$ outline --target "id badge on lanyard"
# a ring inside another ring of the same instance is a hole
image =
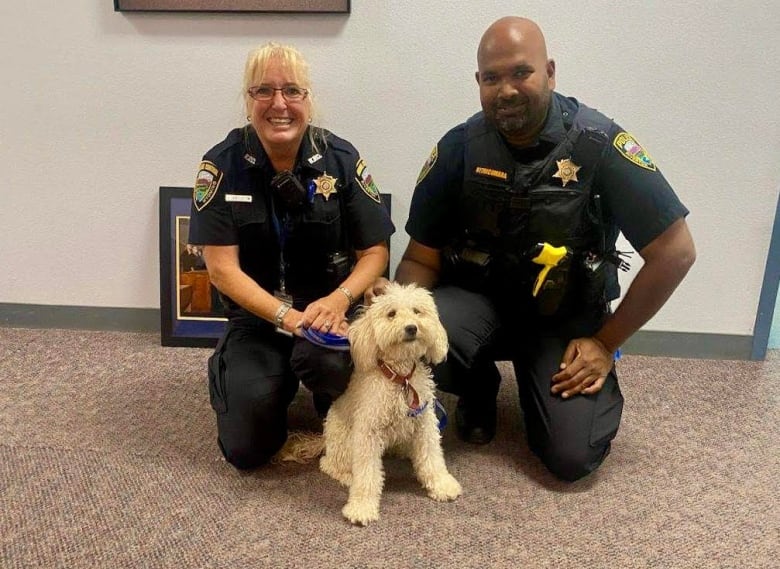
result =
[[[293,305],[293,297],[286,289],[285,275],[286,271],[286,264],[284,258],[284,249],[288,228],[286,227],[287,217],[281,224],[276,214],[272,198],[272,215],[273,221],[279,241],[280,249],[279,284],[279,288],[274,291],[274,297],[283,302],[291,306]],[[293,335],[281,327],[277,325],[276,332],[289,336]]]

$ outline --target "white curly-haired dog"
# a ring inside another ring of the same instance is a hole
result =
[[[355,368],[345,393],[332,404],[324,424],[325,455],[321,458],[320,467],[326,473],[349,488],[349,498],[341,513],[351,522],[364,525],[378,519],[380,499],[384,481],[382,458],[386,451],[392,450],[394,454],[410,458],[417,477],[431,498],[440,501],[454,500],[462,493],[461,485],[448,471],[444,460],[435,408],[435,387],[429,365],[445,360],[448,347],[447,338],[430,291],[416,286],[390,283],[382,295],[377,296],[349,328],[350,347]]]
[[[386,452],[411,459],[416,476],[431,498],[440,501],[454,500],[463,492],[460,484],[448,471],[445,463],[436,413],[435,387],[429,365],[444,361],[448,347],[447,337],[430,292],[422,287],[390,283],[383,294],[376,297],[349,327],[350,348],[355,368],[346,391],[332,404],[325,419],[323,432],[324,454],[319,462],[321,470],[349,488],[349,498],[341,513],[352,523],[364,525],[379,518],[379,505],[384,483],[383,456]],[[315,441],[295,441],[293,437],[287,450],[283,449],[281,460],[297,460],[307,453],[309,458],[323,452]],[[301,453],[301,446],[308,448]]]

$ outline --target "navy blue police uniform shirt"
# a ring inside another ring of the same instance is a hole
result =
[[[282,201],[274,196],[270,183],[276,173],[253,129],[249,125],[231,131],[225,139],[205,154],[199,168],[193,194],[191,212],[189,242],[198,245],[238,245],[240,268],[270,294],[280,288],[282,249],[284,253],[284,278],[286,291],[293,296],[295,308],[301,309],[314,300],[330,293],[338,284],[328,282],[327,269],[329,256],[334,253],[365,249],[389,240],[395,229],[377,186],[357,150],[347,141],[323,129],[311,127],[305,133],[293,172],[307,192],[305,205],[301,211],[288,211]],[[227,316],[246,316],[248,312],[223,295]],[[314,148],[309,136],[312,130],[318,143]]]
[[[593,191],[600,193],[608,243],[613,244],[620,230],[638,252],[667,229],[673,222],[689,213],[643,147],[628,133],[614,122],[609,135],[609,149],[600,163],[593,186]],[[429,247],[440,249],[454,241],[461,229],[452,222],[458,218],[458,198],[463,188],[465,139],[465,122],[448,131],[437,144],[420,172],[412,199],[406,230],[411,238]],[[550,153],[564,138],[579,107],[577,100],[554,92],[546,120],[536,146],[529,148],[512,150],[515,160],[524,164],[539,159]]]

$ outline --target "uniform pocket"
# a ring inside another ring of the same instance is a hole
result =
[[[213,354],[208,360],[208,381],[210,401],[212,408],[219,414],[227,412],[226,369],[223,356],[224,348],[230,329],[228,329],[220,340]]]
[[[555,246],[568,245],[572,244],[574,238],[581,236],[581,227],[589,193],[583,190],[572,190],[548,188],[530,190],[531,209],[529,220],[529,234],[535,239],[545,241]]]
[[[333,196],[326,202],[319,196],[315,196],[315,203],[303,213],[291,239],[295,241],[294,247],[298,248],[302,247],[310,252],[314,258],[320,257],[324,262],[324,254],[340,250],[342,238],[341,229],[341,214],[339,200]]]
[[[231,208],[236,225],[242,227],[253,224],[265,224],[267,221],[267,212],[264,204],[258,202],[259,196],[253,196],[253,201],[248,203],[244,202],[237,202],[231,203]]]
[[[624,400],[618,384],[616,375],[613,368],[608,377],[602,390],[596,394],[596,403],[593,410],[593,417],[590,435],[590,447],[596,447],[601,446],[611,441],[615,436],[618,430],[622,414],[623,402]]]
[[[341,212],[340,197],[332,196],[326,200],[318,195],[314,195],[314,200],[311,204],[303,213],[303,223],[315,223],[328,224],[336,222],[340,219]]]

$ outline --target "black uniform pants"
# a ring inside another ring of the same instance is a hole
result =
[[[266,463],[282,447],[287,437],[287,410],[297,391],[300,381],[322,401],[335,399],[346,389],[352,366],[349,353],[324,349],[298,337],[291,338],[275,332],[270,324],[257,320],[249,322],[230,322],[213,355],[209,358],[208,373],[210,400],[216,414],[219,446],[228,462],[241,469],[250,469]]]
[[[558,478],[569,481],[577,480],[595,470],[607,455],[620,423],[623,402],[614,365],[602,389],[594,395],[579,395],[566,399],[551,393],[552,376],[559,371],[559,365],[569,341],[577,337],[591,336],[598,330],[604,317],[602,312],[583,313],[560,323],[515,321],[486,297],[457,287],[445,286],[434,290],[434,295],[441,319],[449,335],[450,351],[447,361],[434,369],[435,380],[440,389],[470,398],[496,398],[500,377],[494,361],[512,360],[530,448]]]

